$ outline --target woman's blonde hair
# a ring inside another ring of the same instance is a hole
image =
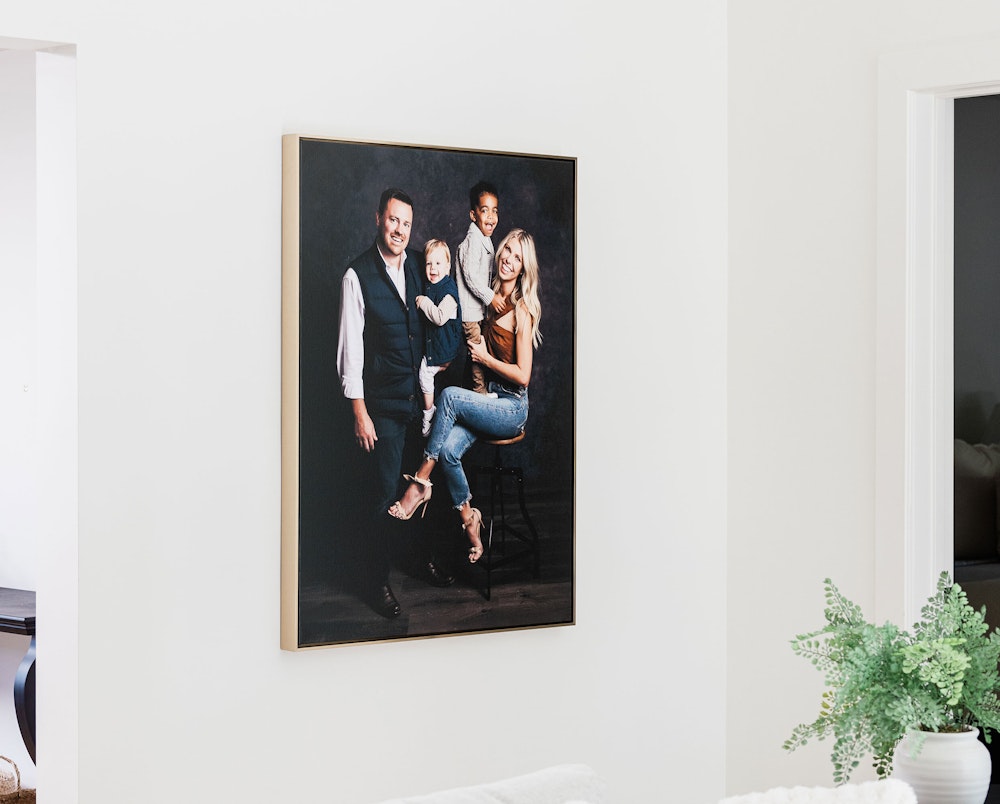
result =
[[[520,244],[522,252],[522,269],[509,300],[512,307],[516,311],[519,301],[523,306],[528,315],[532,330],[532,342],[535,349],[540,345],[542,338],[539,327],[541,308],[538,294],[539,278],[539,267],[533,237],[523,229],[515,228],[507,234],[496,249],[495,264],[498,270],[502,251],[509,241],[514,240]],[[493,291],[498,291],[500,286],[499,269],[492,283]]]

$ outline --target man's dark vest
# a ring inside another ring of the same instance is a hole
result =
[[[405,307],[388,275],[377,246],[351,263],[358,277],[365,305],[363,380],[366,406],[370,414],[409,417],[419,408],[418,372],[423,350],[423,329],[420,315],[415,302],[418,286],[419,259],[415,252],[407,251],[404,269],[407,302]]]
[[[451,276],[444,276],[436,284],[426,283],[424,294],[438,307],[446,296],[451,295],[455,300],[457,307],[456,317],[447,321],[439,327],[431,322],[426,324],[425,353],[428,365],[433,366],[449,363],[458,355],[463,339],[461,323],[462,318],[457,285]]]

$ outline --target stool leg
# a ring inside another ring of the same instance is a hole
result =
[[[493,526],[493,521],[491,517],[489,528],[487,535],[486,560],[486,581],[485,600],[491,601],[491,584],[492,562],[492,548]]]
[[[503,509],[502,469],[499,464],[499,456],[491,474],[490,516],[492,521],[496,515],[497,501],[499,498],[499,505],[501,512],[501,521]]]
[[[491,471],[490,512],[489,535],[489,552],[487,558],[487,577],[486,600],[491,600],[492,576],[492,555],[494,528],[496,517],[497,500],[499,496],[501,511],[502,512],[503,500],[500,471],[500,447],[495,448],[494,464]],[[503,530],[501,525],[501,535]]]
[[[479,465],[473,470],[472,475],[490,474],[489,525],[485,550],[486,587],[484,594],[486,600],[491,600],[493,559],[493,536],[498,528],[500,535],[500,551],[505,554],[497,560],[500,565],[530,552],[532,559],[532,573],[535,578],[540,578],[540,544],[538,532],[528,512],[525,498],[523,470],[519,466],[505,467],[501,461],[501,446],[495,445],[493,466]],[[517,483],[518,504],[526,526],[530,533],[530,539],[525,537],[518,529],[507,523],[503,481],[504,476],[512,476]],[[506,551],[506,536],[508,531],[528,546],[525,550],[509,555]],[[499,522],[496,514],[499,508]]]
[[[519,504],[522,515],[531,535],[532,542],[531,549],[533,556],[533,574],[535,578],[539,578],[540,572],[539,539],[537,531],[530,516],[526,507],[524,491],[524,480],[522,471],[518,469],[516,477]]]
[[[496,479],[499,501],[501,543],[504,551],[506,554],[506,537],[510,528],[507,524],[506,517],[505,502],[503,490],[503,477],[510,471],[502,468],[497,472]]]

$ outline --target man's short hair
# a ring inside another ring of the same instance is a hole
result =
[[[397,188],[388,188],[381,194],[378,211],[380,215],[384,214],[388,205],[389,201],[395,199],[413,208],[413,203],[410,197],[403,191]]]
[[[499,200],[499,194],[496,188],[492,183],[485,181],[480,181],[469,190],[470,210],[474,210],[478,208],[480,198],[485,194],[490,194]]]

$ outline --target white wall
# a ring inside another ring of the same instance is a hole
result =
[[[828,743],[814,744],[788,756],[780,748],[794,726],[818,715],[822,678],[812,666],[792,654],[788,642],[796,634],[822,625],[823,579],[829,576],[873,617],[877,585],[891,579],[875,577],[875,499],[877,66],[879,55],[1000,29],[1000,8],[982,1],[944,9],[933,0],[804,4],[788,0],[767,0],[755,4],[729,3],[729,531],[727,789],[736,792],[789,783],[828,783],[832,776]]]
[[[30,51],[0,51],[0,193],[0,345],[0,504],[0,586],[36,590],[38,529],[37,416],[37,339],[36,200],[37,196],[36,121],[36,54]],[[35,767],[22,742],[10,694],[0,695],[0,753],[17,763],[25,786],[35,786]],[[28,637],[0,633],[0,690],[12,690],[15,674],[30,642]]]
[[[372,802],[384,797],[497,777],[563,761],[587,761],[609,778],[616,801],[659,800],[667,778],[673,801],[714,802],[722,793],[725,649],[723,638],[726,493],[725,256],[725,10],[722,2],[649,4],[631,0],[595,10],[570,2],[470,6],[456,3],[182,2],[157,6],[46,0],[5,10],[2,35],[73,43],[78,47],[79,269],[79,802],[168,802],[181,787],[201,800]],[[296,654],[278,651],[279,465],[280,135],[290,132],[579,156],[577,626],[567,628],[363,646]],[[452,113],[471,90],[484,92],[482,120]],[[493,706],[493,690],[519,688],[516,705]],[[63,683],[72,671],[49,666],[47,683]],[[64,624],[48,638],[73,642],[77,631]],[[59,770],[39,770],[41,792]]]
[[[4,344],[0,352],[0,422],[0,522],[0,586],[31,589],[36,587],[37,497],[36,453],[37,449],[36,416],[37,340],[36,323],[37,297],[36,244],[36,153],[35,54],[30,51],[0,51],[0,190],[0,343]]]
[[[53,724],[39,733],[47,747],[41,762],[59,770],[48,787],[54,800],[76,787],[77,631],[77,544],[76,503],[77,467],[75,161],[75,63],[71,54],[46,42],[0,41],[0,185],[0,352],[0,545],[0,585],[38,591],[38,618],[47,633],[62,633],[60,640],[43,640],[39,650],[43,677],[49,668],[60,668],[46,683],[47,694],[38,702],[38,719]],[[0,751],[18,764],[25,787],[37,785],[37,770],[22,742],[10,694],[0,695]],[[28,637],[2,634],[0,638],[0,690],[9,690],[29,643]]]
[[[39,486],[37,615],[40,630],[36,684],[42,694],[37,697],[38,744],[45,747],[37,754],[39,778],[46,779],[42,801],[73,801],[78,781],[78,703],[81,696],[78,681],[78,568],[78,445],[79,441],[78,386],[77,210],[76,61],[72,46],[54,46],[36,54],[37,122],[37,176],[38,220],[36,236],[38,375],[37,413],[39,425],[37,441]]]

